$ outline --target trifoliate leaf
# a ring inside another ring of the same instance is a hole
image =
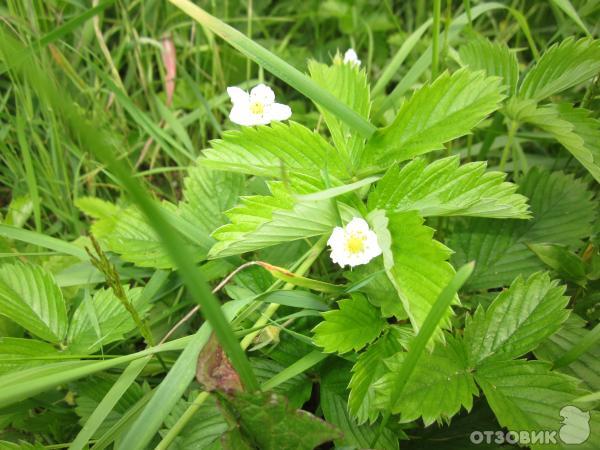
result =
[[[395,161],[403,161],[418,155],[443,148],[444,143],[465,135],[489,114],[497,109],[502,98],[499,78],[485,77],[482,72],[473,73],[465,69],[461,69],[453,74],[443,73],[431,84],[423,87],[415,92],[411,98],[403,103],[394,122],[389,126],[378,131],[368,143],[364,153],[363,166],[386,166]]]
[[[372,384],[387,372],[387,367],[384,360],[403,350],[409,340],[410,335],[402,328],[393,325],[387,332],[360,354],[352,369],[352,377],[349,383],[350,393],[348,400],[348,411],[356,418],[358,425],[368,421],[372,424],[377,418],[380,412],[374,408],[375,393]]]
[[[13,264],[5,264],[0,266],[0,314],[9,318],[27,330],[32,334],[44,340],[54,343],[60,343],[64,339],[68,325],[66,308],[62,293],[51,273],[36,265],[17,262]]]
[[[132,317],[111,289],[100,289],[90,298],[85,298],[75,311],[70,326],[68,336],[68,346],[71,352],[87,354],[93,353],[110,343],[123,339],[124,335],[136,329],[136,325]],[[128,300],[142,318],[149,309],[148,299],[141,297],[142,288],[131,288],[123,287]]]
[[[511,52],[509,48],[504,44],[490,41],[486,39],[473,39],[466,44],[460,47],[460,57],[463,63],[473,71],[482,70],[489,76],[499,76],[502,80],[502,84],[508,87],[508,92],[511,96],[515,94],[519,75],[518,63],[515,52]]]
[[[391,408],[392,413],[401,415],[401,422],[410,422],[422,417],[426,426],[437,420],[452,418],[463,406],[468,412],[473,404],[473,395],[478,395],[478,390],[475,384],[468,361],[466,350],[461,341],[451,336],[445,336],[446,344],[438,342],[432,353],[424,352],[420,358],[401,395],[394,405],[389,405],[390,401],[389,395],[398,371],[403,363],[406,353],[400,352],[384,361],[388,367],[387,373],[377,380],[372,387],[375,393],[375,404],[381,408]]]
[[[368,120],[370,111],[370,92],[366,72],[353,64],[334,63],[330,66],[313,61],[309,61],[308,68],[312,79],[319,85],[363,117]],[[358,162],[365,145],[365,139],[333,114],[316,104],[324,118],[336,148],[354,164]]]
[[[359,424],[351,415],[348,410],[347,397],[347,389],[349,378],[349,364],[340,361],[336,361],[331,364],[327,365],[322,372],[319,394],[322,408],[325,419],[339,428],[343,432],[343,437],[335,441],[337,447],[349,446],[359,449],[374,449],[389,450],[398,449],[398,441],[399,435],[388,428],[384,427],[375,447],[372,445],[380,427],[380,423],[369,424],[365,423]]]
[[[534,351],[535,356],[539,359],[552,362],[561,357],[590,333],[590,330],[585,328],[585,321],[580,317],[572,313],[569,318],[558,331],[541,343]],[[594,392],[600,391],[600,347],[597,345],[593,345],[588,350],[567,366],[554,369],[567,374],[576,377],[581,380],[586,388]]]
[[[555,44],[546,51],[531,70],[527,74],[519,90],[519,95],[524,98],[530,98],[538,101],[581,83],[596,75],[600,70],[600,41],[587,38],[577,40],[569,38],[559,44]]]
[[[568,312],[565,308],[569,298],[562,295],[566,289],[555,281],[551,281],[547,273],[539,272],[525,280],[521,277],[517,278],[508,289],[499,294],[485,313],[482,308],[478,308],[474,316],[465,326],[464,338],[471,366],[477,366],[491,361],[515,359],[536,348],[542,341],[559,329],[568,316]]]
[[[527,199],[521,195],[515,193],[517,186],[504,181],[506,174],[499,172],[486,172],[486,162],[476,162],[460,165],[460,157],[447,157],[428,164],[424,158],[415,159],[401,168],[397,165],[392,166],[378,183],[374,191],[370,194],[368,204],[371,209],[377,208],[398,211],[416,210],[423,216],[454,216],[458,215],[497,218],[528,218]]]
[[[357,351],[378,337],[385,327],[386,323],[380,316],[378,309],[371,305],[363,295],[357,294],[350,299],[346,299],[338,301],[339,309],[322,313],[324,320],[314,328],[314,343],[323,348],[325,352],[345,353],[352,350]]]
[[[530,438],[532,432],[536,433],[543,432],[554,433],[555,445],[550,447],[551,442],[534,444],[524,441],[522,445],[531,445],[531,449],[570,448],[564,444],[565,440],[579,442],[587,437],[586,442],[576,447],[590,450],[598,448],[600,444],[600,413],[581,411],[581,417],[563,418],[570,413],[562,409],[574,405],[574,400],[587,392],[578,388],[576,379],[550,370],[550,364],[539,361],[516,360],[499,362],[485,363],[475,374],[476,379],[501,426],[505,427],[512,431],[527,431]],[[563,421],[566,425],[561,426]]]
[[[470,261],[476,261],[475,270],[465,286],[471,289],[493,288],[508,285],[519,275],[528,276],[536,271],[544,269],[544,265],[526,245],[541,242],[563,245],[573,250],[579,248],[582,239],[590,235],[592,223],[596,215],[591,193],[587,191],[584,183],[560,172],[551,173],[534,168],[530,170],[520,183],[518,192],[530,199],[532,220],[513,220],[469,219],[460,224],[450,238],[449,245],[456,252],[452,261],[458,266]]]
[[[244,127],[238,130],[224,132],[222,139],[211,141],[211,148],[204,150],[200,164],[215,169],[279,179],[289,179],[294,187],[308,184],[318,188],[324,188],[320,171],[326,171],[331,177],[343,179],[348,177],[345,164],[338,153],[322,136],[295,122],[287,123],[273,122],[270,126]]]

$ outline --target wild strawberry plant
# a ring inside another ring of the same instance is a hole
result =
[[[365,56],[350,48],[328,60],[309,59],[306,75],[189,1],[170,1],[205,28],[209,41],[217,35],[314,102],[314,120],[284,102],[265,81],[229,87],[221,93],[229,102],[227,130],[209,142],[183,176],[180,195],[172,198],[141,183],[118,146],[127,142],[105,111],[85,111],[82,100],[58,89],[55,79],[36,65],[48,45],[73,29],[66,25],[27,48],[6,29],[2,29],[2,61],[17,94],[8,96],[28,171],[32,167],[25,134],[24,107],[48,110],[78,154],[89,153],[110,182],[121,187],[124,196],[78,195],[74,204],[91,222],[77,239],[57,238],[48,224],[41,226],[41,207],[14,197],[0,230],[9,259],[0,265],[0,414],[2,445],[8,449],[66,443],[67,448],[261,449],[366,448],[396,449],[402,446],[446,444],[459,447],[481,443],[492,429],[498,441],[540,448],[560,447],[597,448],[600,444],[598,336],[598,229],[597,184],[600,180],[600,126],[594,110],[600,66],[600,42],[591,37],[559,39],[540,54],[526,27],[534,61],[519,60],[517,49],[481,36],[455,41],[469,20],[504,5],[482,3],[446,24],[446,45],[455,46],[443,72],[439,73],[440,2],[434,2],[434,19],[412,34],[372,87]],[[158,126],[129,99],[118,74],[100,76],[119,105],[148,136],[143,153],[155,143],[176,163],[195,149],[184,124],[158,99],[156,104],[165,118]],[[387,95],[384,88],[430,23],[434,28],[432,45]],[[575,23],[588,31],[570,2],[554,2]],[[35,176],[27,176],[31,199],[41,196]],[[406,93],[428,68],[420,60],[431,62],[431,77]],[[73,27],[89,18],[84,14],[73,21]],[[520,11],[508,9],[523,24]]]

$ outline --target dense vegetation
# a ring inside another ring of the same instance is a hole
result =
[[[596,0],[508,1],[244,0],[191,2],[186,0],[7,1],[0,6],[0,255],[0,448],[163,449],[463,448],[514,445],[537,448],[600,448],[600,307],[600,238],[598,188],[600,181],[600,41],[596,39],[600,6]]]

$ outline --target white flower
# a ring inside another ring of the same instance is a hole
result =
[[[289,106],[273,102],[275,98],[273,90],[264,84],[259,84],[252,89],[249,93],[237,87],[228,87],[227,90],[233,104],[229,117],[231,121],[237,124],[245,126],[264,125],[268,124],[272,121],[287,120],[291,115],[291,110]]]
[[[359,66],[361,65],[361,60],[358,59],[358,56],[356,52],[352,47],[345,52],[343,61],[345,64],[349,64]]]
[[[333,262],[338,264],[342,267],[348,265],[351,267],[368,263],[372,259],[380,255],[382,251],[378,244],[376,234],[369,227],[368,223],[363,218],[354,218],[343,228],[339,227],[335,227],[327,243],[332,249],[330,256]]]

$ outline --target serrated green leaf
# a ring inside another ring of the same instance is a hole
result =
[[[79,197],[74,202],[77,207],[85,214],[91,217],[95,220],[91,227],[92,234],[98,239],[104,238],[112,233],[118,220],[119,214],[122,212],[120,207],[110,202],[94,197]]]
[[[476,262],[475,271],[466,286],[470,289],[492,288],[509,285],[518,275],[527,276],[544,268],[543,263],[528,249],[527,244],[543,242],[563,245],[576,250],[581,244],[581,239],[590,235],[592,223],[596,215],[591,193],[587,191],[584,183],[560,172],[551,173],[534,168],[530,170],[520,183],[518,192],[530,199],[532,219],[528,221],[514,220],[468,219],[461,224],[450,237],[449,246],[456,252],[452,260],[457,266],[471,260]]]
[[[291,378],[273,388],[272,391],[287,398],[291,407],[296,408],[301,408],[310,398],[312,390],[312,384],[309,378],[305,374],[301,373]],[[259,382],[261,385],[286,369],[286,367],[270,359],[258,358],[251,358],[251,364]]]
[[[391,450],[399,448],[398,441],[399,435],[385,426],[375,448],[371,446],[378,432],[380,424],[357,423],[348,411],[347,398],[347,388],[349,376],[349,364],[342,364],[339,360],[334,363],[329,364],[322,372],[319,394],[324,417],[329,422],[337,426],[343,432],[343,437],[335,442],[338,448],[349,446],[358,449],[372,449]]]
[[[384,360],[403,350],[409,340],[410,334],[396,326],[392,326],[387,332],[360,354],[352,369],[352,377],[349,383],[350,392],[348,400],[348,411],[356,418],[358,425],[368,421],[372,424],[377,418],[379,413],[374,406],[375,393],[373,389],[373,382],[382,377],[388,371]]]
[[[518,62],[515,53],[511,51],[505,44],[490,41],[486,39],[474,39],[460,47],[460,57],[463,63],[473,71],[482,70],[489,76],[499,76],[502,80],[502,84],[508,87],[508,92],[510,96],[515,95],[519,74]]]
[[[237,174],[211,170],[197,164],[188,171],[188,175],[184,179],[183,200],[178,206],[181,217],[193,226],[208,235],[218,227],[227,222],[224,212],[235,205],[244,187],[244,176]]]
[[[575,108],[569,103],[559,103],[536,108],[529,107],[521,113],[519,119],[524,122],[530,123],[548,132],[570,152],[590,173],[600,184],[600,121],[592,117],[590,111],[582,108]]]
[[[109,250],[119,254],[123,260],[130,262],[140,267],[148,267],[160,269],[170,269],[174,267],[173,263],[163,247],[159,237],[154,231],[137,208],[131,207],[122,211],[112,232],[105,238]],[[188,239],[187,244],[194,249],[194,255],[197,261],[201,261],[206,255],[206,249]],[[165,202],[162,206],[171,216],[174,221],[179,212],[174,205]]]
[[[390,167],[369,197],[369,207],[399,211],[417,210],[421,216],[454,216],[458,215],[497,218],[529,218],[527,200],[523,195],[515,194],[517,186],[504,181],[506,175],[501,172],[486,172],[486,162],[476,162],[460,165],[460,158],[454,155],[428,164],[424,158],[417,158],[401,168],[398,164]]]
[[[259,392],[255,394],[240,393],[228,398],[228,402],[234,409],[242,424],[242,428],[261,450],[285,450],[312,449],[325,442],[338,438],[340,434],[336,428],[306,411],[294,409],[289,406],[285,398],[272,392]]]
[[[100,289],[94,293],[93,297],[84,300],[75,311],[72,318],[68,334],[68,347],[71,352],[87,354],[95,352],[107,344],[123,339],[124,335],[136,329],[136,324],[121,302],[115,295],[111,289]],[[149,308],[148,299],[141,296],[142,288],[136,288],[130,289],[127,285],[123,287],[129,301],[142,317],[147,313]],[[89,300],[89,305],[84,303]]]
[[[338,223],[339,217],[335,204],[332,199],[314,200],[303,200],[292,195],[281,182],[273,182],[269,184],[272,196],[257,196],[243,197],[241,203],[226,213],[231,222],[217,229],[212,235],[219,241],[210,249],[209,257],[223,257],[260,249],[282,243],[325,234],[329,234]],[[339,204],[341,215],[349,220],[354,215],[343,204]]]
[[[587,38],[577,40],[569,38],[559,43],[554,45],[545,51],[534,67],[527,73],[519,90],[519,95],[524,98],[530,98],[538,101],[550,96],[556,94],[585,81],[597,74],[600,70],[600,41]]]
[[[600,414],[594,411],[590,412],[592,423],[572,417],[565,422],[570,424],[562,427],[561,409],[574,404],[574,400],[586,392],[578,388],[576,379],[550,370],[550,365],[540,361],[517,360],[491,363],[481,367],[475,375],[477,382],[485,394],[488,403],[494,412],[501,426],[513,431],[548,432],[557,431],[555,438],[556,445],[523,443],[525,445],[531,445],[531,449],[564,448],[571,448],[561,442],[560,438],[579,439],[591,431],[592,435],[582,444],[577,446],[578,449],[596,449],[600,444]]]
[[[386,166],[395,161],[403,161],[418,155],[443,148],[443,144],[466,134],[489,114],[497,109],[502,98],[499,79],[486,77],[481,72],[473,73],[465,69],[461,69],[453,74],[443,73],[431,84],[423,87],[415,92],[411,98],[403,103],[394,122],[388,127],[378,130],[368,143],[363,158],[363,166]]]
[[[485,312],[480,306],[471,320],[466,323],[464,333],[465,344],[468,351],[469,361],[472,366],[486,364],[490,361],[507,360],[517,358],[536,348],[542,341],[559,329],[568,316],[568,312],[565,308],[569,298],[564,296],[565,287],[550,279],[549,274],[540,272],[532,275],[526,280],[519,276],[508,289],[500,293]]]
[[[423,220],[416,212],[387,213],[388,222],[387,228],[392,241],[389,249],[382,245],[382,237],[381,227],[375,228],[383,253],[386,271],[400,298],[416,334],[419,331],[432,306],[444,288],[452,279],[455,273],[454,269],[448,262],[451,251],[441,243],[433,239],[434,230],[424,225]],[[439,323],[442,328],[449,327],[450,308],[447,314]],[[457,296],[454,301],[458,302]]]
[[[370,107],[370,92],[366,72],[355,65],[342,63],[338,55],[331,66],[319,63],[313,60],[309,61],[308,67],[312,80],[331,93],[338,99],[367,120],[369,119]],[[357,133],[335,115],[316,104],[324,118],[336,148],[354,164],[358,162],[365,145],[365,138]]]
[[[320,173],[324,169],[334,178],[347,179],[346,165],[337,152],[322,136],[295,122],[285,123],[275,122],[269,126],[243,127],[239,130],[224,132],[222,139],[211,140],[211,148],[204,150],[201,165],[214,169],[279,179],[289,178],[295,188],[308,185],[313,187],[324,188]]]
[[[574,345],[578,343],[591,332],[585,328],[585,321],[578,316],[572,313],[560,329],[540,344],[534,351],[535,356],[539,359],[547,361],[552,363],[569,351]],[[556,370],[578,378],[583,382],[585,387],[594,392],[600,391],[600,347],[596,345],[591,347],[574,361],[566,366],[558,368]]]
[[[426,426],[437,420],[452,418],[463,406],[468,412],[473,406],[473,395],[477,395],[478,391],[471,373],[466,351],[461,341],[451,336],[446,336],[445,345],[439,342],[432,353],[424,352],[419,359],[415,368],[397,401],[391,407],[391,413],[401,415],[401,422],[410,422],[422,417]],[[390,390],[404,361],[406,353],[400,352],[389,358],[384,362],[388,367],[387,373],[374,382],[375,404],[385,408],[390,407],[389,402]]]
[[[59,352],[51,344],[34,339],[9,337],[0,337],[0,375],[13,370],[20,369],[46,364],[48,361],[39,357],[55,356],[59,356]]]
[[[5,264],[0,266],[0,314],[9,318],[20,325],[34,335],[44,340],[54,343],[60,343],[64,338],[68,327],[66,308],[62,293],[60,289],[55,282],[52,274],[41,267],[36,265],[17,262],[13,264]]]
[[[314,328],[314,342],[328,353],[334,352],[345,353],[352,350],[357,351],[378,337],[385,327],[386,323],[381,317],[378,310],[370,304],[363,295],[355,294],[352,298],[338,301],[339,309],[322,313],[324,320]]]

